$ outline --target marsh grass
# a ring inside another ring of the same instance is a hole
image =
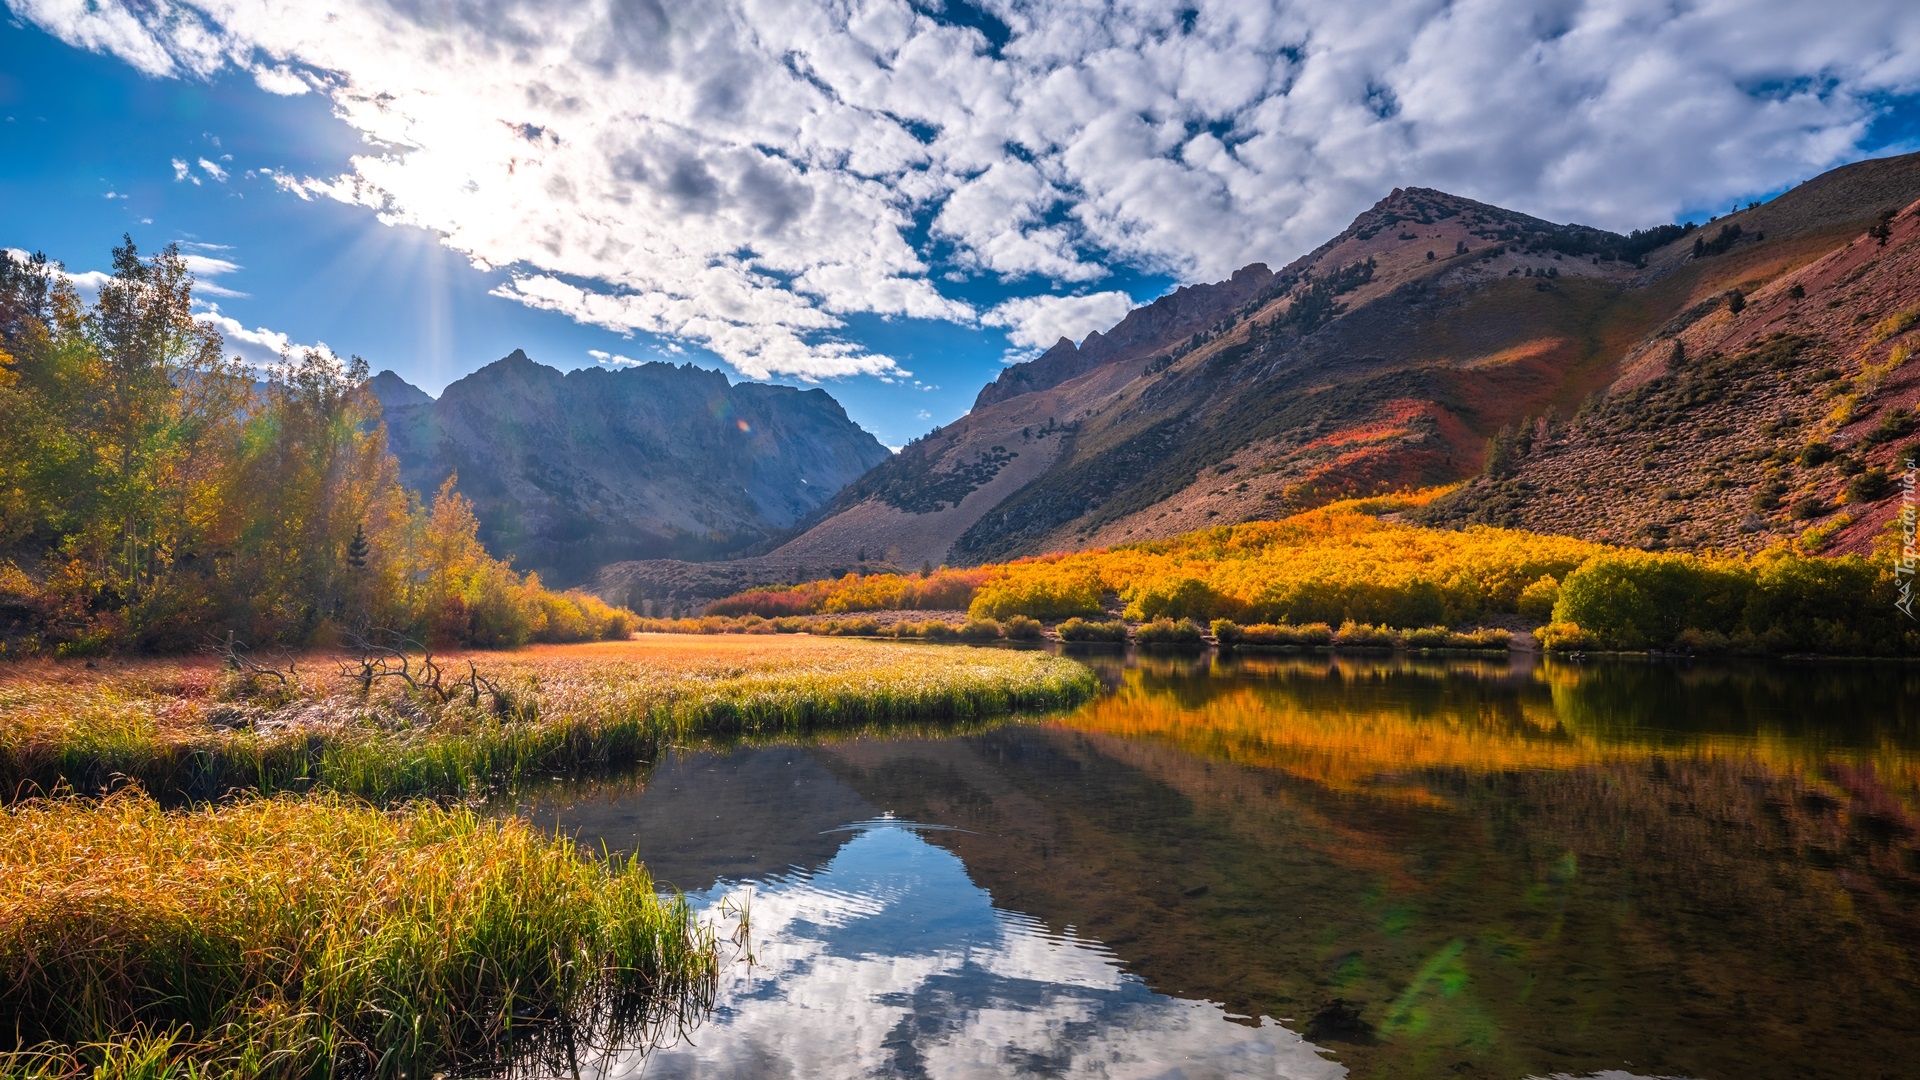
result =
[[[100,800],[36,799],[0,814],[0,1025],[14,1031],[15,1052],[0,1055],[0,1075],[137,1077],[362,1075],[419,1076],[493,1060],[522,1034],[653,1030],[696,1015],[711,1004],[718,956],[711,932],[696,925],[683,898],[662,898],[637,862],[583,860],[566,839],[548,839],[518,819],[488,820],[469,810],[417,805],[385,812],[339,796],[246,798],[215,808],[170,812],[131,788]]]
[[[0,677],[0,782],[9,798],[63,790],[100,792],[131,778],[162,800],[212,799],[234,790],[277,792],[324,787],[378,801],[425,795],[470,795],[526,779],[595,772],[652,759],[664,745],[747,735],[796,734],[883,723],[967,720],[1074,705],[1092,695],[1096,680],[1078,664],[1039,653],[998,649],[930,648],[877,642],[770,636],[747,638],[662,637],[467,657],[502,693],[445,701],[391,684],[367,692],[319,658],[309,659],[291,685],[254,692],[207,664],[188,661],[128,663],[93,672],[71,664],[22,664]]]

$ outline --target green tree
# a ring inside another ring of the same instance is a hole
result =
[[[102,394],[88,426],[97,472],[97,513],[78,530],[79,548],[100,567],[107,584],[127,605],[142,608],[147,619],[165,618],[165,610],[188,599],[172,593],[173,573],[181,559],[199,556],[195,542],[218,506],[214,494],[218,468],[239,417],[251,401],[250,380],[237,360],[223,359],[221,335],[192,317],[192,278],[175,244],[143,262],[129,236],[113,253],[113,272],[79,330],[99,360]]]

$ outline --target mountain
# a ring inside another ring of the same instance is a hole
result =
[[[450,385],[436,400],[387,371],[371,380],[405,484],[429,496],[449,475],[458,474],[458,489],[474,502],[488,548],[562,584],[584,580],[603,565],[620,559],[711,558],[744,548],[788,528],[889,455],[888,449],[849,419],[840,405],[823,390],[750,383],[730,384],[724,374],[688,365],[653,363],[617,370],[590,368],[565,373],[536,363],[518,350]]]
[[[430,404],[434,399],[424,391],[407,382],[393,370],[383,370],[368,380],[367,388],[384,410],[406,406]]]
[[[1570,416],[1538,417],[1499,438],[1481,476],[1422,515],[1436,524],[1488,523],[1593,538],[1648,548],[1755,550],[1791,537],[1826,553],[1869,553],[1901,518],[1900,480],[1920,451],[1920,366],[1909,363],[1920,323],[1920,165],[1911,157],[1851,167],[1714,226],[1698,256],[1681,244],[1672,272],[1661,283],[1670,317],[1620,355],[1610,387]],[[1712,247],[1737,228],[1738,241],[1717,255]]]
[[[1816,483],[1779,460],[1825,438],[1845,468],[1885,466],[1893,448],[1862,435],[1907,403],[1906,370],[1861,381],[1903,331],[1869,345],[1881,324],[1913,303],[1907,206],[1920,196],[1920,154],[1848,165],[1699,229],[1675,224],[1628,235],[1551,222],[1427,188],[1397,189],[1324,244],[1276,272],[1256,263],[1218,284],[1189,287],[1133,311],[1115,328],[1004,371],[966,416],[917,440],[843,491],[769,559],[846,560],[859,548],[895,564],[969,563],[1160,537],[1215,524],[1270,518],[1345,496],[1473,479],[1491,464],[1500,475],[1472,483],[1433,511],[1439,521],[1499,520],[1580,534],[1659,544],[1765,545],[1830,517],[1792,518],[1791,500],[1852,482],[1834,470]],[[1758,362],[1774,383],[1752,382],[1728,417],[1673,403],[1603,423],[1613,405],[1646,394],[1700,398],[1731,386],[1718,376],[1692,382],[1687,357],[1718,364],[1774,348]],[[1671,485],[1700,528],[1625,530],[1665,498]],[[1756,454],[1747,439],[1767,430],[1766,454],[1688,482],[1665,476],[1699,471],[1678,449],[1718,456]],[[1754,511],[1744,484],[1779,485],[1786,469],[1779,510]],[[1820,420],[1848,393],[1855,415],[1823,435]],[[1731,290],[1754,298],[1741,312],[1725,312]],[[1765,338],[1795,336],[1789,360]],[[1837,529],[1837,544],[1856,544],[1859,536]]]

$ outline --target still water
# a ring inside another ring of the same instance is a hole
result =
[[[587,1072],[640,1077],[1818,1077],[1920,1077],[1920,671],[1899,667],[1505,663],[1314,657],[1232,659],[1088,655],[1109,690],[1078,712],[945,736],[866,736],[675,755],[634,781],[561,790],[527,810],[593,847],[641,854],[657,878],[686,891],[724,932],[748,910],[752,961],[729,964],[712,1017],[671,1045],[593,1062]]]

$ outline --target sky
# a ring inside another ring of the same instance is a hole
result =
[[[47,251],[84,286],[125,233],[145,251],[177,241],[201,280],[200,312],[245,360],[268,363],[283,345],[357,354],[431,392],[516,348],[560,369],[661,360],[717,367],[739,378],[825,386],[865,428],[893,446],[965,413],[980,385],[1064,335],[1078,339],[1181,283],[1218,280],[1251,261],[1280,266],[1329,238],[1395,186],[1430,186],[1548,218],[1622,230],[1720,213],[1852,160],[1920,149],[1920,7],[1904,0],[1816,4],[1775,0],[1306,0],[1302,2],[1057,0],[472,0],[0,0],[0,247]]]

